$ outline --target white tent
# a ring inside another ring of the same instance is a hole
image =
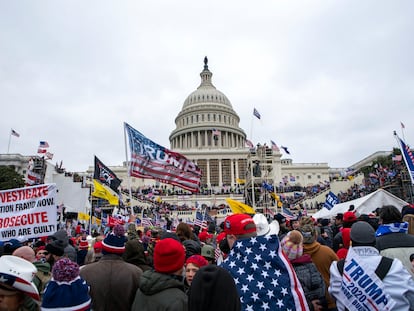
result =
[[[384,205],[393,205],[401,211],[403,206],[409,204],[406,202],[383,189],[379,189],[361,198],[337,204],[330,210],[325,207],[311,216],[316,219],[325,218],[331,218],[335,216],[339,213],[347,212],[351,204],[355,206],[356,215],[359,216],[362,214],[368,214],[372,213],[375,209]]]

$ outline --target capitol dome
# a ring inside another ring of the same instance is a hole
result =
[[[172,149],[179,149],[183,150],[196,149],[217,149],[240,148],[245,148],[246,133],[239,127],[240,118],[234,110],[229,99],[212,84],[212,74],[208,68],[208,60],[205,56],[203,70],[200,74],[201,79],[201,83],[198,88],[189,95],[184,102],[181,110],[175,120],[176,129],[172,131],[169,139]]]

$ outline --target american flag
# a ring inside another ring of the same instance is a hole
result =
[[[141,225],[144,227],[153,227],[154,225],[154,224],[151,218],[147,217],[143,217],[141,221]]]
[[[215,136],[220,136],[221,135],[221,131],[217,130],[218,129],[213,129],[212,134]]]
[[[266,236],[253,237],[236,241],[228,257],[221,265],[230,272],[234,279],[239,293],[242,306],[242,310],[252,311],[259,310],[309,310],[303,290],[292,266],[283,254],[276,235]]]
[[[208,227],[207,222],[203,216],[203,214],[201,212],[197,211],[196,214],[196,216],[194,220],[193,224],[198,226],[203,229],[207,229]]]
[[[39,148],[48,148],[49,146],[49,145],[47,141],[40,141],[39,146]]]
[[[259,119],[261,119],[261,115],[260,114],[256,108],[254,108],[253,113],[253,115]]]
[[[269,208],[267,208],[266,207],[265,212],[273,217],[275,214],[275,212]]]
[[[275,151],[279,152],[280,150],[276,143],[272,140],[271,141],[271,146],[273,151]]]
[[[409,146],[406,145],[404,141],[395,134],[397,137],[399,141],[401,148],[400,148],[406,165],[411,179],[412,184],[414,185],[414,156],[411,151],[409,147]]]
[[[296,217],[291,211],[284,207],[282,207],[282,215],[288,220],[296,219]]]
[[[250,149],[254,148],[254,146],[252,142],[250,140],[246,139],[245,143],[247,147],[251,148]]]
[[[16,137],[20,137],[20,134],[13,129],[11,129],[11,135]]]
[[[196,164],[180,154],[172,151],[155,143],[146,137],[125,122],[125,128],[128,134],[131,153],[130,176],[139,178],[154,179],[165,183],[174,185],[193,192],[198,192],[201,181],[202,171]]]

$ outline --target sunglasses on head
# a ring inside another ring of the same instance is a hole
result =
[[[47,255],[50,253],[46,251],[41,251],[43,252],[38,252],[39,255]]]

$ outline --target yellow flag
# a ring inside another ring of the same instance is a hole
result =
[[[89,215],[85,213],[79,212],[78,215],[78,220],[80,220],[89,221],[90,217]]]
[[[242,213],[243,214],[255,214],[255,212],[253,208],[245,204],[235,200],[228,198],[226,198],[226,200],[233,213],[238,214]]]
[[[246,182],[246,180],[244,179],[237,178],[236,181],[237,184],[245,184]]]
[[[101,225],[101,219],[98,218],[94,216],[92,218],[92,223],[94,224]]]
[[[108,201],[110,205],[119,205],[119,201],[118,196],[113,194],[109,189],[94,179],[93,181],[94,185],[94,190],[92,194],[92,196],[93,196],[104,199]]]

